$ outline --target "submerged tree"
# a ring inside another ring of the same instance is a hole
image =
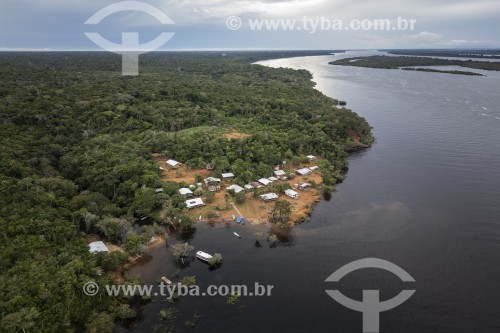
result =
[[[215,266],[219,265],[222,261],[222,255],[219,253],[215,253],[208,261],[209,265],[211,266]]]
[[[173,255],[176,257],[184,264],[184,259],[189,256],[189,253],[194,250],[194,247],[192,246],[187,242],[183,243],[179,243],[172,245],[172,246],[171,250]]]
[[[256,232],[255,235],[255,245],[256,247],[260,247],[261,244],[260,243],[261,237],[262,239],[263,233],[261,232]]]
[[[180,282],[181,282],[181,284],[190,287],[188,286],[193,286],[197,284],[196,277],[197,276],[186,276],[182,278]]]
[[[273,234],[268,237],[268,241],[270,242],[270,246],[271,248],[276,247],[277,241],[278,241],[278,237],[277,236]]]

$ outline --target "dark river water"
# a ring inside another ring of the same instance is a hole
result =
[[[327,62],[347,54],[273,60],[260,63],[274,67],[304,68],[313,73],[317,88],[325,94],[348,102],[348,107],[367,119],[374,128],[376,142],[372,148],[353,154],[346,179],[329,201],[322,201],[316,208],[310,220],[289,231],[280,231],[277,247],[264,240],[259,248],[255,246],[255,232],[274,233],[270,226],[198,225],[190,240],[195,249],[223,253],[223,266],[211,272],[204,263],[195,260],[186,268],[177,268],[167,247],[158,248],[142,263],[129,270],[130,276],[141,276],[146,283],[156,282],[161,275],[195,275],[201,287],[217,284],[273,285],[272,295],[264,297],[241,297],[236,304],[227,304],[225,297],[183,297],[174,306],[160,297],[143,307],[135,326],[119,332],[151,332],[159,322],[158,312],[165,307],[173,307],[181,313],[176,323],[179,331],[218,332],[362,332],[362,314],[341,306],[326,294],[325,290],[337,289],[350,298],[361,300],[364,289],[378,289],[383,300],[390,299],[404,289],[415,289],[415,294],[407,302],[380,315],[380,332],[433,332],[500,332],[500,73],[485,72],[487,77],[333,66]],[[417,282],[403,282],[393,274],[379,269],[363,269],[345,276],[339,283],[325,282],[326,278],[340,267],[355,260],[372,257],[387,260],[406,270]],[[195,329],[187,329],[184,324],[195,313],[201,315]],[[243,239],[233,236],[235,230]]]

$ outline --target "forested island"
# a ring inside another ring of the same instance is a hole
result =
[[[500,62],[475,61],[471,60],[461,61],[463,60],[452,60],[423,57],[401,56],[370,56],[368,57],[360,57],[346,58],[330,62],[331,65],[351,66],[372,68],[391,69],[418,70],[433,72],[438,72],[451,74],[472,75],[482,75],[482,74],[466,71],[443,70],[420,68],[413,69],[409,67],[424,66],[458,66],[466,68],[499,71],[500,69]]]
[[[435,73],[456,74],[460,75],[479,76],[483,76],[485,75],[479,73],[467,71],[451,70],[442,70],[430,68],[422,68],[406,67],[402,67],[401,70],[413,71],[428,72]]]
[[[115,321],[133,318],[136,314],[128,299],[108,296],[90,297],[83,296],[82,287],[87,281],[95,281],[101,286],[117,282],[116,271],[132,258],[146,252],[150,240],[171,226],[181,230],[189,230],[195,221],[186,206],[186,198],[178,191],[189,184],[181,180],[182,174],[167,177],[157,161],[169,158],[181,161],[186,170],[201,174],[193,176],[193,181],[202,180],[199,176],[209,168],[212,176],[235,171],[230,183],[236,185],[272,175],[283,161],[289,163],[291,170],[283,169],[288,173],[308,163],[307,155],[318,156],[316,175],[323,181],[317,191],[329,192],[344,176],[349,151],[370,145],[373,140],[369,126],[365,120],[314,89],[311,74],[305,70],[272,69],[250,63],[258,60],[283,56],[308,55],[296,53],[156,53],[141,57],[141,75],[137,77],[122,77],[120,56],[104,53],[0,53],[0,112],[2,116],[0,175],[1,212],[0,217],[0,332],[111,332]],[[90,254],[88,243],[95,238],[117,245],[118,250],[107,253]],[[150,223],[134,229],[133,224],[146,218]],[[208,196],[204,185],[199,195]]]
[[[500,59],[500,53],[498,49],[473,50],[469,49],[457,49],[453,50],[447,49],[439,50],[441,49],[430,49],[426,50],[416,49],[407,49],[403,50],[380,50],[385,51],[391,54],[402,55],[426,56],[435,57],[449,57],[468,58],[491,59]]]

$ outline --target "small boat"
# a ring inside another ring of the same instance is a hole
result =
[[[241,224],[244,225],[245,225],[245,220],[242,216],[241,220]]]
[[[241,222],[241,218],[239,215],[236,220],[237,223],[239,224]]]
[[[172,280],[171,282],[167,277],[163,276],[162,277],[161,279],[162,281],[165,285],[170,285],[172,284]]]
[[[234,235],[239,238],[241,238],[241,237],[238,233],[234,232]]]
[[[197,250],[196,257],[201,260],[206,261],[210,260],[212,257],[213,256],[209,254],[202,251],[198,251]]]
[[[233,216],[232,214],[232,219],[235,220],[236,219],[234,214]]]

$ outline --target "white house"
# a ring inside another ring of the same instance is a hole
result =
[[[155,193],[162,193],[163,192],[163,188],[156,188],[155,191]]]
[[[276,170],[275,172],[274,170],[274,175],[277,177],[282,177],[286,176],[286,172],[283,170]]]
[[[248,184],[244,185],[244,187],[246,191],[250,191],[254,190],[254,188],[251,184]]]
[[[219,185],[208,185],[208,190],[211,192],[219,192],[221,190],[221,186]]]
[[[271,182],[270,180],[265,178],[262,178],[258,180],[259,183],[265,186],[266,186],[272,183]]]
[[[194,193],[188,188],[181,188],[180,190],[179,188],[179,193],[184,196],[189,197],[193,196]]]
[[[286,191],[285,189],[285,195],[286,195],[291,198],[296,199],[298,198],[299,194],[299,193],[291,189],[287,189]]]
[[[278,181],[278,178],[272,176],[268,178],[271,182]]]
[[[109,250],[104,243],[105,242],[100,241],[96,241],[89,244],[89,251],[90,253],[109,252]]]
[[[261,199],[266,202],[268,201],[272,201],[278,199],[278,195],[276,193],[270,192],[272,193],[269,193],[261,195],[260,196]]]
[[[207,186],[208,186],[208,190],[211,192],[216,192],[220,191],[220,187],[219,183],[221,182],[221,178],[209,177],[204,180],[204,181]]]
[[[173,169],[176,169],[180,167],[181,165],[181,163],[172,159],[170,159],[166,161],[167,166],[168,166]]]
[[[244,189],[238,185],[236,184],[234,184],[230,186],[226,189],[229,190],[234,190],[235,193],[238,193],[244,191]]]
[[[301,183],[299,187],[300,189],[300,190],[304,191],[313,186],[309,183],[302,183],[302,185]]]
[[[312,171],[318,170],[316,169],[320,168],[317,166],[312,166],[308,168]]]
[[[193,198],[195,199],[190,199],[185,201],[185,203],[188,209],[204,206],[205,205],[202,199],[200,198]]]
[[[209,177],[204,180],[207,185],[209,184],[216,183],[220,183],[222,179],[213,177]]]
[[[224,180],[230,180],[234,178],[234,174],[232,173],[222,173],[222,175],[221,175]]]
[[[307,155],[307,158],[311,161],[316,160],[316,157],[313,155]]]
[[[300,169],[296,170],[296,171],[298,174],[303,176],[311,174],[313,172],[308,168],[304,168]]]

